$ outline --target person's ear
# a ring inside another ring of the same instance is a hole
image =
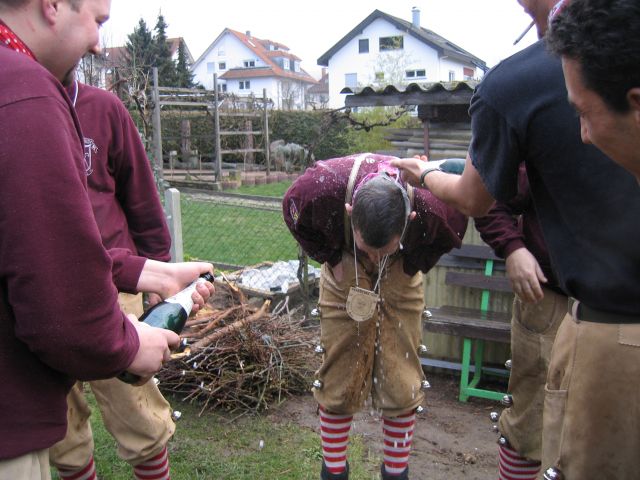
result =
[[[413,221],[416,217],[417,215],[416,211],[411,211],[410,215],[409,216],[409,221]]]
[[[637,123],[640,127],[640,87],[631,88],[627,94],[627,99],[632,110]]]
[[[353,207],[352,206],[351,204],[347,203],[345,203],[345,208],[348,215],[351,216]]]
[[[61,0],[40,0],[40,3],[44,19],[51,25],[54,25],[57,21]]]

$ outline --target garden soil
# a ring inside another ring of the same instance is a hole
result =
[[[458,401],[458,380],[454,376],[434,373],[426,375],[432,386],[427,392],[424,412],[418,415],[410,461],[410,479],[415,480],[495,480],[497,476],[497,433],[493,431],[489,413],[502,410],[498,402],[474,398],[465,403]],[[291,422],[319,431],[319,424],[313,395],[293,397],[271,410],[270,417],[275,422]],[[361,436],[367,448],[377,458],[382,459],[381,420],[377,413],[366,409],[355,416],[352,433]]]

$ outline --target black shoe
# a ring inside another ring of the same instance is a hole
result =
[[[391,475],[386,472],[385,468],[384,463],[381,466],[381,476],[382,480],[409,480],[409,478],[408,474],[409,470],[408,465],[405,469],[400,475]]]
[[[349,474],[349,466],[348,462],[347,462],[345,471],[339,474],[334,474],[328,471],[325,463],[323,459],[321,471],[321,480],[348,480]]]

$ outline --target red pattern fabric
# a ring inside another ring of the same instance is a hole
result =
[[[516,451],[508,447],[499,445],[499,480],[535,480],[540,470],[541,464],[539,461],[533,461],[520,456]]]
[[[79,470],[59,470],[58,473],[61,479],[62,480],[97,480],[97,476],[93,457],[92,456],[86,466]]]
[[[327,470],[333,474],[342,474],[346,469],[346,463],[347,459],[346,454],[353,415],[340,415],[328,413],[323,407],[320,407],[321,440],[324,460]]]
[[[0,42],[6,45],[17,52],[25,54],[34,60],[36,60],[35,56],[32,52],[7,25],[0,21]]]
[[[414,412],[396,417],[391,417],[383,416],[384,452],[384,467],[386,474],[400,476],[407,468],[415,425],[415,414]]]
[[[134,475],[136,480],[170,480],[170,468],[167,449],[166,446],[159,454],[134,467]]]

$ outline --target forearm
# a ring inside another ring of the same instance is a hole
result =
[[[153,260],[147,260],[140,275],[137,286],[137,290],[141,292],[155,293],[165,298],[175,294],[191,282],[198,278],[199,275],[208,272],[213,272],[213,268],[211,264],[204,262],[192,262],[170,263],[161,262]]]
[[[486,215],[493,204],[494,200],[485,187],[479,175],[473,166],[469,158],[467,160],[464,171],[461,176],[437,171],[430,172],[424,179],[425,186],[438,198],[447,204],[455,208],[467,216],[476,217]]]

